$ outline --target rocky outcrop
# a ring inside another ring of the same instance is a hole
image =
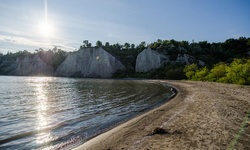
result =
[[[16,62],[17,66],[12,73],[15,75],[41,75],[52,76],[54,74],[54,70],[53,67],[47,64],[37,55],[33,56],[27,56],[22,59],[23,58],[17,58]]]
[[[205,66],[206,65],[204,61],[195,59],[194,57],[187,54],[178,54],[178,55],[175,61],[171,62],[173,63],[177,63],[185,65],[188,65],[193,63],[197,64],[201,66]]]
[[[195,62],[195,61],[194,57],[191,56],[187,54],[178,54],[177,58],[176,59],[175,63],[178,63],[188,65]]]
[[[199,60],[198,62],[198,66],[199,65],[203,67],[207,64],[203,61],[201,60]]]
[[[136,66],[135,68],[136,72],[145,72],[150,71],[150,70],[159,68],[163,66],[164,66],[165,63],[169,62],[169,58],[166,56],[162,54],[148,48],[148,49],[143,50],[137,57],[136,62]]]
[[[135,68],[136,72],[147,72],[154,69],[157,69],[164,66],[164,64],[171,63],[171,64],[175,64],[188,65],[193,63],[197,63],[201,66],[205,66],[205,62],[195,59],[194,57],[184,53],[177,54],[176,57],[171,60],[170,60],[168,55],[167,52],[160,53],[149,48],[144,50],[137,56],[136,62],[136,66]]]
[[[17,61],[6,61],[1,63],[0,68],[2,74],[9,75],[15,75],[19,76],[30,75],[40,75],[51,76],[54,74],[54,70],[53,67],[47,64],[40,58],[38,54],[33,56],[18,57],[16,60]]]
[[[80,49],[79,51],[74,53],[70,53],[67,57],[58,67],[56,71],[56,76],[73,77],[94,77],[109,78],[118,70],[126,69],[125,68],[121,62],[119,61],[114,57],[103,49],[101,48],[83,48],[85,49]]]

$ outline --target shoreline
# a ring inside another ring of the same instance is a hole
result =
[[[161,84],[164,88],[168,88],[171,89],[172,94],[170,96],[158,101],[158,102],[153,103],[152,105],[139,111],[138,112],[138,113],[127,117],[120,121],[119,122],[111,123],[110,124],[108,128],[103,128],[105,129],[101,131],[94,134],[88,138],[86,138],[84,139],[78,136],[79,137],[75,139],[77,140],[69,141],[61,144],[64,145],[69,149],[71,148],[76,149],[80,146],[83,145],[89,141],[96,138],[97,137],[108,132],[113,129],[118,127],[128,122],[133,119],[145,114],[163,105],[171,100],[178,94],[178,90],[176,90],[173,86],[166,83],[160,82],[158,81],[160,80],[147,80],[143,79],[140,81],[144,82],[148,82],[157,83]],[[138,81],[138,79],[131,79],[134,80]],[[130,79],[124,79],[127,80],[132,80]],[[80,142],[81,144],[77,143]],[[69,144],[66,143],[71,143]],[[73,143],[72,145],[70,144]],[[119,78],[118,80],[120,80]],[[84,143],[81,143],[82,142]]]
[[[175,98],[178,94],[178,88],[175,87],[167,82],[159,80],[147,80],[143,79],[143,81],[150,82],[160,82],[163,86],[167,86],[171,88],[171,90],[173,93],[170,97],[157,103],[143,111],[141,112],[143,113],[138,114],[130,119],[123,121],[117,125],[113,125],[115,126],[108,129],[107,130],[107,131],[97,135],[91,138],[79,146],[78,146],[72,149],[74,150],[86,150],[91,149],[95,150],[92,147],[98,143],[96,142],[98,142],[106,138],[115,132],[116,132],[130,124],[145,117],[146,116],[156,109],[163,106],[164,105]],[[101,147],[100,149],[102,149]]]
[[[205,82],[179,81],[171,81],[157,80],[162,83],[170,85],[178,90],[178,94],[172,99],[163,104],[124,123],[114,128],[91,139],[73,150],[77,150],[126,149],[235,149],[250,149],[250,144],[248,140],[250,137],[250,124],[248,127],[250,108],[250,86],[244,86]],[[166,132],[163,134],[153,133],[156,128],[164,129]]]

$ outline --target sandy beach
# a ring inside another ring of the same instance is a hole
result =
[[[137,117],[88,141],[74,150],[152,150],[184,150],[182,149],[193,150],[195,149],[200,150],[207,149],[211,150],[220,149],[229,149],[250,150],[250,86],[245,86],[226,84],[203,82],[181,81],[160,81],[171,85],[177,89],[178,93],[173,99],[161,106]]]

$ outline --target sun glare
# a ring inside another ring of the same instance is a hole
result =
[[[40,23],[39,28],[40,32],[43,36],[48,37],[52,35],[53,28],[52,28],[51,24],[48,23],[48,13],[47,4],[47,0],[44,0],[44,8],[45,12],[44,10],[45,14],[45,19],[44,17],[45,21],[42,23]]]
[[[48,23],[41,23],[39,27],[40,28],[40,32],[43,36],[47,37],[51,36],[53,31],[53,27]]]

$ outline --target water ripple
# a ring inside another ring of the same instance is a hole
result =
[[[85,79],[59,78],[51,77],[12,77],[0,76],[0,149],[28,149],[45,148],[50,149],[59,146],[68,141],[74,142],[73,138],[79,143],[83,142],[90,137],[102,132],[120,122],[141,112],[158,103],[158,102],[171,96],[171,90],[160,84],[141,81],[117,80]]]

